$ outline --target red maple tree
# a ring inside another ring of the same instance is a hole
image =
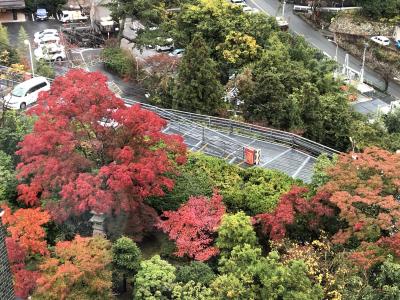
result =
[[[166,121],[150,111],[142,109],[139,105],[128,107],[108,89],[105,76],[99,73],[90,73],[80,70],[73,70],[53,82],[51,90],[40,95],[37,106],[29,112],[38,116],[32,133],[28,134],[20,144],[21,149],[17,153],[22,161],[17,167],[20,184],[18,188],[20,201],[31,206],[45,205],[55,219],[59,221],[65,220],[71,214],[77,215],[89,210],[100,212],[118,211],[122,209],[128,212],[132,212],[142,205],[144,197],[164,195],[165,189],[172,189],[174,182],[166,176],[169,172],[174,172],[176,164],[184,163],[186,159],[186,148],[181,137],[162,133]]]
[[[336,243],[344,243],[348,241],[350,237],[354,237],[361,241],[376,241],[382,236],[386,236],[392,234],[400,225],[400,203],[396,198],[399,192],[400,186],[400,156],[378,148],[366,148],[363,153],[352,153],[341,155],[336,165],[327,171],[331,179],[319,189],[330,194],[329,201],[339,208],[339,217],[347,222],[348,226],[336,233],[332,240]]]
[[[295,221],[296,217],[309,215],[308,227],[313,228],[319,227],[318,226],[320,218],[324,216],[331,216],[334,212],[332,208],[326,203],[329,195],[325,193],[319,193],[310,199],[307,199],[306,195],[310,191],[305,187],[293,186],[291,190],[286,194],[282,195],[274,212],[261,214],[254,216],[254,224],[260,224],[263,232],[269,235],[272,240],[278,240],[282,239],[286,236],[287,226],[293,224]]]
[[[183,205],[176,211],[165,211],[162,216],[162,220],[158,223],[158,227],[168,234],[170,239],[176,241],[177,250],[176,255],[180,257],[187,255],[197,260],[204,261],[219,253],[218,248],[212,245],[214,235],[220,225],[221,219],[226,210],[221,196],[215,192],[210,199],[204,196],[190,197],[187,203]]]

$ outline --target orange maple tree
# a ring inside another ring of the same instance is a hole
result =
[[[112,259],[110,242],[100,236],[92,237],[84,237],[76,236],[74,240],[61,242],[56,244],[53,257],[47,257],[43,263],[39,268],[41,273],[40,277],[37,281],[38,287],[35,295],[39,298],[52,299],[111,299],[111,270],[110,266]]]
[[[50,221],[50,216],[47,212],[37,208],[19,209],[12,213],[10,207],[3,205],[5,213],[2,219],[10,236],[6,238],[6,244],[8,256],[14,278],[14,287],[16,295],[21,298],[26,298],[29,294],[36,286],[36,280],[39,276],[38,272],[26,269],[26,261],[30,255],[38,254],[41,255],[48,255],[47,243],[45,239],[46,235],[43,225]]]
[[[392,236],[400,225],[400,203],[398,199],[399,195],[400,181],[400,156],[378,148],[367,148],[361,153],[352,153],[341,155],[336,165],[329,169],[328,172],[331,180],[319,189],[330,194],[329,201],[339,208],[339,217],[347,222],[348,226],[338,231],[333,237],[333,242],[342,244],[347,242],[352,237],[362,241],[375,242],[383,236]]]

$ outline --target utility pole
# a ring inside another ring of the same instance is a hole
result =
[[[364,76],[365,60],[366,52],[368,45],[368,43],[365,43],[364,46],[364,50],[363,54],[362,65],[360,73],[360,82],[363,83],[364,81]]]

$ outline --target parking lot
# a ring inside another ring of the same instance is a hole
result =
[[[93,64],[92,61],[97,60],[101,50],[99,49],[86,49],[82,48],[70,47],[72,45],[63,45],[66,46],[66,60],[61,62],[54,62],[54,68],[56,72],[56,75],[62,75],[71,68],[76,68],[78,67],[86,69],[88,64]],[[16,45],[18,41],[18,34],[22,26],[27,33],[32,46],[32,53],[35,48],[34,38],[34,34],[45,29],[55,29],[60,30],[64,25],[57,20],[48,20],[46,21],[28,21],[20,23],[8,23],[4,24],[7,28],[9,34],[9,38],[11,45]],[[29,61],[29,53],[27,47],[27,61]]]

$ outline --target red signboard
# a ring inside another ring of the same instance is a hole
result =
[[[255,150],[254,148],[246,147],[244,149],[244,154],[246,163],[250,165],[254,165],[255,163]]]

